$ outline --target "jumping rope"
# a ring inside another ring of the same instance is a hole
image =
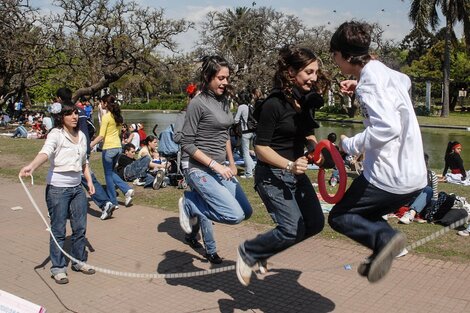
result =
[[[18,177],[26,193],[34,208],[41,218],[46,226],[46,229],[50,234],[60,251],[67,257],[81,266],[85,265],[93,269],[98,272],[105,274],[123,277],[147,279],[172,279],[204,276],[235,270],[235,265],[205,270],[182,273],[170,273],[166,274],[154,273],[142,273],[118,271],[91,265],[76,259],[61,248],[53,234],[49,224],[45,218],[24,182],[21,176]],[[407,246],[406,249],[411,250],[423,245],[428,242],[437,238],[445,234],[451,230],[466,223],[467,218],[466,217],[438,231]],[[31,174],[31,182],[34,184],[33,176]],[[341,175],[340,180],[344,181],[347,179],[341,179]]]
[[[142,273],[118,271],[91,265],[87,263],[78,260],[73,257],[65,251],[60,246],[57,241],[53,234],[50,226],[46,219],[40,210],[36,202],[32,196],[29,190],[26,186],[21,176],[18,177],[28,197],[36,211],[42,219],[45,225],[46,225],[46,229],[50,234],[55,243],[61,252],[67,257],[74,262],[75,262],[80,266],[86,265],[91,268],[98,272],[110,275],[133,278],[154,279],[165,279],[186,278],[191,277],[204,276],[233,270],[235,269],[235,265],[205,270],[183,273],[170,273],[166,274],[154,273]],[[34,184],[33,176],[31,175],[32,184]]]

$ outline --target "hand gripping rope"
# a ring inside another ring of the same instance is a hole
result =
[[[343,160],[336,147],[328,140],[321,140],[317,145],[314,151],[310,152],[307,156],[309,160],[316,164],[320,161],[321,157],[321,153],[322,149],[327,149],[331,156],[334,162],[336,168],[339,172],[339,185],[338,190],[335,195],[330,195],[326,189],[325,176],[325,168],[320,167],[318,174],[318,185],[320,193],[325,202],[332,204],[339,202],[342,198],[346,190],[347,178],[346,172]]]
[[[18,177],[28,197],[36,211],[39,214],[46,226],[46,230],[50,233],[51,237],[54,241],[57,246],[64,255],[81,266],[86,265],[98,272],[111,275],[117,276],[134,278],[151,279],[155,279],[159,278],[166,279],[185,278],[192,277],[209,275],[222,272],[234,270],[236,265],[234,265],[206,270],[182,273],[170,273],[166,274],[152,273],[144,273],[126,272],[113,270],[94,266],[78,260],[73,257],[63,250],[58,243],[56,239],[53,234],[49,224],[44,216],[40,210],[37,204],[26,186],[23,181],[21,176]],[[33,178],[31,175],[32,183],[33,185]]]
[[[228,271],[235,270],[235,265],[206,270],[182,273],[171,273],[167,274],[151,273],[139,273],[118,271],[94,266],[78,260],[71,256],[60,247],[52,232],[49,224],[39,208],[37,204],[20,176],[18,177],[28,197],[36,211],[46,225],[46,230],[49,232],[55,243],[62,253],[71,260],[82,266],[86,264],[91,268],[98,272],[105,274],[123,277],[146,279],[168,279],[185,278],[209,275]],[[411,250],[423,245],[428,242],[437,238],[443,235],[449,231],[466,223],[467,217],[466,217],[438,231],[407,246],[406,249]],[[317,148],[320,152],[322,146],[318,145]],[[346,178],[342,179],[345,185]],[[318,160],[319,153],[318,152],[316,160]],[[33,185],[33,178],[31,175],[32,183]],[[333,150],[330,146],[330,151]],[[343,165],[343,171],[344,169],[344,163]],[[340,179],[342,178],[340,173]],[[337,149],[333,146],[335,150]]]

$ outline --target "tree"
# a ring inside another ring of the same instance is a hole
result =
[[[443,107],[441,116],[448,117],[449,113],[449,93],[450,71],[450,44],[454,24],[459,21],[463,23],[467,50],[470,51],[470,0],[412,0],[409,15],[410,20],[414,23],[414,27],[419,31],[424,32],[430,27],[435,30],[439,23],[438,8],[439,6],[446,20],[445,33],[445,46],[443,72]]]
[[[57,30],[56,36],[63,39],[56,41],[56,48],[65,52],[67,59],[61,64],[68,72],[62,79],[77,90],[74,95],[74,99],[87,95],[91,95],[117,81],[126,74],[144,73],[157,66],[159,59],[155,48],[165,48],[176,53],[177,46],[172,37],[186,31],[194,25],[184,20],[172,20],[164,18],[164,9],[141,8],[136,2],[101,0],[56,0],[53,2],[63,10],[50,20],[50,27]]]

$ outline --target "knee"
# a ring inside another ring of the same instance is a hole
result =
[[[324,219],[322,220],[317,222],[312,225],[306,225],[305,234],[305,238],[308,238],[313,236],[321,232],[324,228]]]
[[[332,214],[331,211],[328,217],[328,223],[332,229],[336,230],[337,231],[339,227],[338,215]]]

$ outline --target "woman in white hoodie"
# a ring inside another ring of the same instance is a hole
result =
[[[423,147],[420,130],[409,94],[411,82],[408,76],[393,70],[371,57],[368,51],[371,41],[369,24],[353,21],[342,23],[334,34],[330,42],[330,49],[333,59],[345,76],[354,76],[357,80],[341,81],[341,88],[344,93],[355,94],[363,115],[364,131],[350,138],[341,134],[340,148],[349,155],[358,155],[364,153],[363,172],[351,185],[340,202],[336,204],[330,212],[328,221],[332,228],[371,249],[373,254],[358,267],[359,274],[367,277],[370,282],[376,282],[386,275],[390,268],[393,259],[405,248],[406,239],[403,234],[395,230],[381,217],[410,202],[427,184],[427,171],[423,156]]]

